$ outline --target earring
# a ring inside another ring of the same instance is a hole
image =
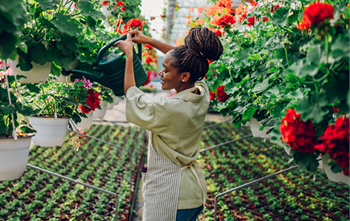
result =
[[[181,81],[184,82],[184,79]]]

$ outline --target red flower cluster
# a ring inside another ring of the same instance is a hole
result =
[[[254,1],[250,2],[253,7],[255,7],[259,4],[253,0]]]
[[[110,1],[103,1],[102,4],[102,6],[106,6],[109,2]]]
[[[151,82],[151,78],[150,75],[151,77],[151,72],[149,71],[147,71],[148,79],[146,81],[143,85],[144,86],[150,83]]]
[[[349,132],[349,118],[344,117],[340,117],[336,119],[335,125],[331,124],[327,128],[321,137],[322,143],[315,146],[315,149],[319,149],[322,153],[328,153],[331,159],[334,159],[340,167],[344,170],[344,174],[349,175]]]
[[[268,17],[264,17],[263,19],[263,23],[264,22],[268,21]]]
[[[242,22],[243,19],[247,17],[247,14],[245,13],[243,14],[239,17],[239,22]]]
[[[300,30],[302,30],[306,29],[307,32],[311,27],[311,25],[317,25],[323,22],[327,19],[332,19],[334,18],[333,13],[334,13],[334,9],[332,5],[327,3],[321,3],[319,1],[312,3],[308,6],[305,8],[304,15],[301,22],[299,24],[297,28]]]
[[[272,7],[271,12],[272,13],[277,10],[278,10],[280,6],[277,4],[277,5]]]
[[[225,92],[225,90],[224,92],[225,86],[218,86],[217,89],[217,96],[219,101],[221,102],[225,102],[229,97]]]
[[[214,100],[216,97],[216,93],[212,91],[210,91],[210,100]]]
[[[144,48],[147,48],[149,50],[153,50],[153,47],[151,45],[147,44],[146,45],[145,43]]]
[[[152,58],[148,56],[145,60],[146,64],[149,65],[150,65],[151,62],[154,62]]]
[[[138,28],[136,29],[141,30],[143,29],[143,25],[141,20],[137,18],[138,19],[130,19],[126,25],[124,27],[125,30],[129,30],[134,29]]]
[[[312,124],[311,119],[304,123],[301,119],[301,115],[297,113],[292,109],[288,109],[284,119],[282,119],[282,123],[279,128],[282,135],[282,140],[288,144],[291,148],[300,152],[309,153],[313,154],[315,151],[314,147],[317,143],[316,135],[316,131]]]
[[[125,3],[121,1],[118,1],[117,6],[116,4],[117,7],[121,6],[121,8],[125,13],[126,9],[124,5],[126,4]]]
[[[254,26],[255,20],[255,16],[247,18],[248,23],[247,26]]]
[[[230,25],[235,23],[236,22],[233,15],[225,15],[223,16],[219,19],[218,20],[216,24],[217,25],[223,27],[227,25]]]
[[[99,94],[92,89],[89,89],[86,103],[89,107],[84,106],[81,104],[79,105],[79,109],[86,114],[87,114],[91,111],[97,110],[95,109],[100,105]]]

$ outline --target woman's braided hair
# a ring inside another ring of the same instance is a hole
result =
[[[172,56],[175,58],[172,64],[173,67],[179,68],[179,73],[188,72],[190,73],[190,82],[193,83],[197,81],[202,79],[208,71],[209,67],[208,60],[213,61],[218,60],[223,52],[223,47],[219,38],[211,31],[205,27],[203,28],[192,28],[189,32],[185,39],[185,44],[175,48],[172,52]]]

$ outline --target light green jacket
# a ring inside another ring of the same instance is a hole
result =
[[[195,87],[180,92],[171,97],[165,97],[157,96],[153,97],[145,95],[142,91],[135,86],[129,88],[126,94],[126,120],[152,132],[152,144],[156,152],[163,157],[182,167],[197,160],[199,154],[200,146],[201,133],[209,105],[210,101],[208,88],[204,81],[197,81]],[[178,205],[178,209],[186,209],[197,208],[203,204],[203,193],[194,175],[189,168],[182,171],[179,198]],[[193,165],[194,168],[204,189],[205,193],[207,192],[204,175],[200,167]],[[196,86],[200,91],[200,95],[192,93]]]

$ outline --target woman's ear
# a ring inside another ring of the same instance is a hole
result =
[[[181,79],[184,84],[186,82],[189,81],[190,77],[190,73],[188,72],[184,72],[181,74],[182,78]]]

